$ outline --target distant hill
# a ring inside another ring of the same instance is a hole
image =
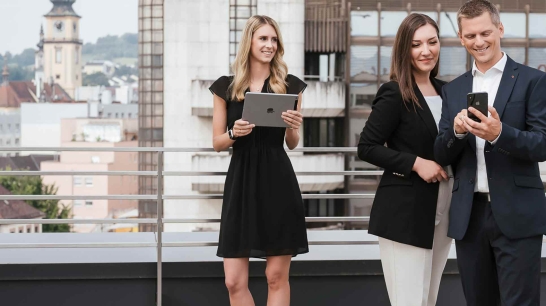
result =
[[[138,34],[127,33],[120,36],[109,35],[98,39],[96,43],[85,43],[82,50],[82,56],[84,61],[95,60],[109,60],[121,64],[129,65],[136,63],[138,56]]]
[[[84,44],[82,51],[83,64],[91,60],[109,60],[120,65],[132,66],[137,64],[138,56],[138,34],[127,33],[120,36],[109,35],[98,39],[96,43],[88,43]],[[0,71],[7,59],[10,73],[10,81],[28,80],[32,80],[34,76],[34,66],[36,49],[32,48],[28,48],[19,54],[14,55],[9,52],[5,54],[0,54]],[[131,69],[127,68],[122,69],[116,76],[135,74],[138,75],[138,71],[136,67]]]

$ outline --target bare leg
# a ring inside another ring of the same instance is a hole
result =
[[[255,305],[251,294],[248,287],[249,267],[249,258],[224,258],[225,283],[229,293],[230,301],[230,306],[253,306]]]
[[[268,295],[267,306],[289,306],[290,304],[289,270],[292,256],[288,255],[289,256],[275,256],[267,257],[266,275],[268,284]]]

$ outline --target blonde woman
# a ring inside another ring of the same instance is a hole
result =
[[[266,275],[268,284],[268,306],[282,306],[290,304],[289,269],[292,256],[308,252],[308,247],[303,204],[300,189],[292,166],[283,146],[284,141],[289,149],[295,148],[300,138],[299,129],[303,120],[301,109],[302,93],[307,85],[296,77],[287,73],[287,66],[283,60],[284,49],[278,24],[268,16],[253,16],[248,21],[243,32],[237,55],[232,67],[235,76],[222,76],[211,85],[210,89],[213,94],[213,148],[219,152],[233,146],[233,152],[225,183],[218,250],[216,255],[224,258],[225,281],[229,294],[231,305],[255,305],[248,287],[248,269],[249,257],[267,259]],[[259,127],[241,119],[245,93],[250,92],[299,94],[297,110],[288,110],[282,113],[283,119],[291,128]]]

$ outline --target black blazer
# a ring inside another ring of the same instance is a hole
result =
[[[495,100],[493,105],[498,113],[502,124],[502,130],[499,138],[494,146],[486,141],[484,152],[492,211],[501,232],[510,239],[515,239],[546,234],[546,200],[538,163],[546,160],[546,73],[517,63],[508,57]],[[472,207],[477,167],[476,150],[476,137],[470,133],[463,139],[456,138],[453,128],[453,120],[460,111],[466,107],[466,94],[472,91],[473,74],[469,71],[443,87],[443,101],[442,116],[439,126],[440,131],[435,144],[435,155],[439,164],[444,165],[451,164],[455,173],[448,236],[462,240],[467,230]]]
[[[398,83],[391,81],[380,87],[374,100],[371,114],[360,136],[358,147],[358,158],[385,169],[378,187],[370,216],[369,233],[401,243],[423,248],[432,249],[434,233],[436,209],[439,183],[428,183],[421,179],[412,169],[417,156],[430,160],[434,160],[434,142],[438,133],[436,123],[424,97],[416,85],[414,89],[421,106],[414,109],[412,103],[404,104]],[[432,78],[432,83],[437,93],[441,94],[441,89],[445,82]]]

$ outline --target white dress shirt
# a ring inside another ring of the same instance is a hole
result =
[[[477,67],[475,61],[474,62],[472,70],[473,78],[473,85],[472,92],[488,92],[488,105],[493,106],[504,70],[506,65],[507,59],[506,53],[503,53],[503,57],[492,67],[484,73],[480,72]],[[476,182],[474,190],[476,192],[485,193],[489,193],[488,181],[484,152],[485,140],[476,136],[477,173],[476,176]],[[494,145],[498,139],[498,137],[490,143]]]

